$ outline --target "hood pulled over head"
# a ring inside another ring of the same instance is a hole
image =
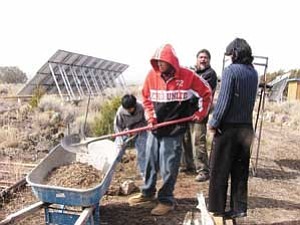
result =
[[[159,71],[159,69],[157,63],[158,60],[164,61],[168,63],[175,69],[176,73],[179,71],[179,61],[176,55],[174,48],[169,44],[164,44],[166,45],[163,45],[156,50],[155,53],[151,59],[150,62],[152,66],[155,71]]]

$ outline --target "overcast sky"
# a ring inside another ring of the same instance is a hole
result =
[[[237,37],[245,38],[251,46],[254,55],[265,56],[269,57],[268,72],[280,70],[299,69],[300,65],[299,55],[300,51],[299,12],[297,1],[289,0],[282,1],[276,0],[271,1],[255,0],[248,1],[236,0],[207,0],[187,0],[183,1],[171,0],[65,0],[7,0],[1,2],[0,25],[1,32],[0,47],[0,66],[17,66],[31,78],[43,64],[59,49],[88,55],[128,64],[130,66],[124,74],[126,81],[142,83],[150,67],[149,61],[156,48],[165,43],[171,43],[175,49],[181,65],[189,66],[194,64],[197,51],[202,48],[206,48],[211,51],[212,59],[211,63],[220,77],[222,65],[223,54],[228,43]]]

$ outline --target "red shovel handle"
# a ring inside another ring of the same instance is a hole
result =
[[[187,117],[170,121],[160,123],[156,124],[153,126],[146,126],[129,130],[124,131],[117,133],[111,135],[112,138],[116,137],[130,134],[134,134],[142,131],[151,130],[157,129],[162,127],[171,125],[186,122],[191,121],[193,118],[193,116],[189,116],[191,117]]]

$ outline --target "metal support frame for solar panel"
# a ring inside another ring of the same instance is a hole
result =
[[[33,95],[36,88],[42,87],[47,94],[59,94],[63,100],[78,100],[89,95],[96,96],[103,95],[105,88],[116,87],[118,82],[122,89],[126,88],[125,80],[122,74],[128,67],[128,65],[99,58],[66,51],[62,50],[58,50],[38,71],[34,77],[18,92],[18,95]]]
[[[266,75],[268,64],[268,57],[260,56],[253,56],[254,58],[252,65],[253,64],[258,72],[258,74],[262,76],[263,77],[262,82],[259,86],[259,94],[260,99],[259,100],[257,114],[255,119],[254,130],[256,134],[258,129],[258,133],[254,136],[258,138],[257,139],[256,154],[253,162],[252,157],[250,160],[251,167],[253,176],[257,176],[257,171],[259,155],[261,138],[263,122],[264,118],[265,99],[266,97],[266,89],[267,85],[266,80]],[[222,72],[226,66],[230,63],[230,61],[224,54],[223,61],[223,65]],[[254,144],[252,144],[251,149],[251,157],[253,152]]]

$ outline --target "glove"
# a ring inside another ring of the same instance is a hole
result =
[[[115,142],[115,143],[117,147],[117,149],[122,149],[124,146],[124,141],[123,137],[116,137]]]
[[[153,117],[151,118],[149,118],[147,122],[148,122],[148,125],[152,127],[153,126],[156,124],[157,124],[157,119]]]
[[[201,112],[197,111],[193,114],[193,119],[192,120],[197,122],[201,122],[203,119],[204,118]]]
[[[135,134],[130,133],[132,134],[128,134],[125,136],[123,138],[124,141],[134,135]],[[131,129],[127,128],[122,131],[128,131]]]

